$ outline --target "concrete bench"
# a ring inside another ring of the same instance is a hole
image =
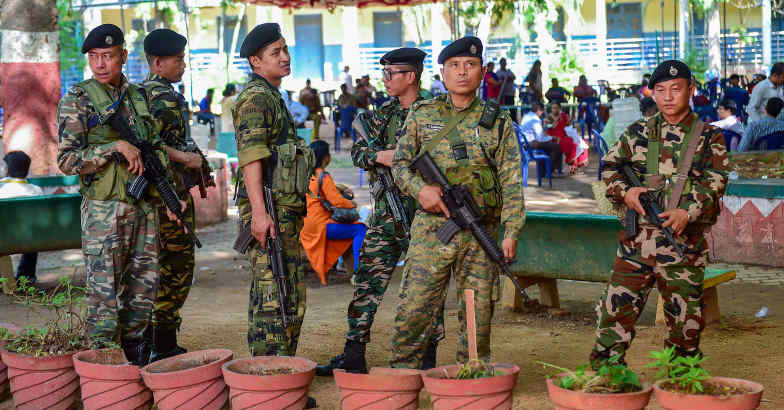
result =
[[[540,303],[553,308],[560,308],[560,299],[557,284],[558,279],[605,283],[609,278],[611,267],[617,251],[619,234],[623,229],[617,218],[605,215],[528,212],[526,216],[526,223],[518,242],[517,258],[510,268],[523,288],[538,284],[540,292]],[[736,272],[707,268],[704,284],[706,311],[712,322],[719,319],[719,305],[716,285],[734,279]],[[502,301],[503,306],[512,308],[516,311],[522,311],[522,298],[509,280],[505,278]]]

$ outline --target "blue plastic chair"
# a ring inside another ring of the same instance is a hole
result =
[[[595,97],[587,97],[580,102],[578,110],[578,121],[581,127],[581,136],[584,138],[588,134],[589,142],[592,142],[593,131],[597,130],[601,131],[603,124],[601,124],[601,118],[598,111],[599,100]]]
[[[594,148],[597,153],[599,158],[598,175],[598,180],[601,181],[601,176],[603,165],[602,157],[609,151],[607,143],[601,135],[597,130],[593,130],[593,140]]]
[[[336,118],[332,118],[338,126],[335,127],[335,150],[340,152],[340,143],[343,133],[350,133],[353,142],[356,142],[356,136],[352,126],[351,125],[356,114],[356,107],[350,106],[346,106],[342,107],[339,107],[337,113],[339,113],[339,122]]]
[[[770,150],[774,150],[781,149],[784,144],[784,131],[780,131],[775,133],[763,136],[755,142],[754,147],[754,151]]]
[[[722,130],[722,132],[725,142],[726,147],[728,151],[731,151],[733,141],[735,141],[735,147],[737,151],[737,145],[741,139],[741,135],[733,131],[729,130]]]
[[[541,150],[531,149],[523,132],[518,124],[514,124],[515,130],[518,140],[518,144],[521,150],[521,154],[523,158],[523,165],[524,186],[527,186],[527,178],[528,164],[532,159],[536,161],[537,167],[537,172],[538,186],[542,187],[542,178],[543,170],[548,179],[549,187],[552,188],[552,168],[548,154]]]

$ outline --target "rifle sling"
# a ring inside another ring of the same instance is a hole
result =
[[[696,117],[697,122],[693,125],[688,142],[684,141],[681,147],[681,153],[677,179],[674,187],[667,204],[666,210],[670,210],[677,207],[684,190],[688,175],[694,160],[696,154],[697,148],[705,123]]]
[[[447,135],[454,154],[456,148],[461,144],[463,144],[463,149],[467,151],[464,145],[464,141],[457,135],[456,126],[466,117],[473,107],[477,104],[478,98],[475,98],[469,107],[453,115],[445,127],[424,146],[423,151],[431,152],[441,141]],[[467,166],[470,164],[467,157],[461,159],[455,158],[460,166]]]

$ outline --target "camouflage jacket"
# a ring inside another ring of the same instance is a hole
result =
[[[620,170],[623,165],[630,162],[635,172],[642,175],[641,182],[645,184],[649,175],[645,174],[647,167],[648,138],[654,130],[649,124],[659,128],[659,135],[662,142],[659,157],[659,173],[668,181],[673,175],[677,175],[681,145],[696,117],[693,113],[680,123],[675,125],[666,123],[659,113],[649,120],[643,119],[631,124],[603,158],[602,178],[607,186],[606,196],[619,210],[625,213],[624,197],[630,186],[624,181]],[[679,201],[679,207],[688,212],[689,224],[685,230],[700,234],[717,220],[720,209],[719,199],[724,193],[729,169],[727,152],[721,130],[706,124],[701,134],[693,164],[688,174],[689,180]],[[662,200],[662,206],[667,192],[656,192]],[[671,191],[673,183],[669,183],[667,190]]]
[[[88,133],[95,125],[87,123],[96,119],[98,113],[89,98],[86,90],[80,83],[72,87],[59,102],[57,116],[59,140],[58,165],[60,170],[67,175],[88,175],[97,173],[112,161],[117,161],[117,166],[127,168],[127,164],[115,146],[115,141],[103,144],[88,144]],[[102,85],[110,98],[117,101],[123,93],[128,98],[127,89],[133,87],[123,75],[119,89],[109,85]],[[149,135],[152,144],[160,151],[160,157],[171,178],[172,170],[162,142],[157,134]],[[119,107],[120,112],[133,125],[137,120],[135,112],[129,108],[129,103],[125,100]],[[125,189],[125,186],[118,186],[113,189]],[[156,194],[151,198],[157,198]]]
[[[525,223],[525,211],[522,178],[520,167],[521,160],[511,118],[507,112],[501,111],[490,130],[478,125],[485,103],[478,99],[467,108],[470,112],[456,127],[457,133],[465,142],[471,167],[488,167],[496,169],[494,177],[497,181],[500,198],[500,222],[505,230],[505,237],[517,239]],[[419,192],[426,183],[418,172],[412,171],[409,167],[425,145],[445,127],[455,111],[448,94],[431,99],[416,102],[411,109],[397,143],[397,148],[393,162],[393,174],[401,190],[416,199]],[[453,158],[452,151],[448,138],[444,137],[430,153],[436,163],[445,175],[449,176],[448,170],[457,168],[458,164]],[[504,128],[499,131],[502,122]]]
[[[376,165],[375,163],[377,152],[385,150],[395,149],[399,136],[399,131],[402,129],[409,112],[409,108],[402,108],[397,98],[392,98],[384,103],[380,108],[371,115],[368,116],[368,123],[374,148],[370,147],[368,142],[361,138],[352,146],[351,153],[353,164],[358,167],[371,171]],[[422,100],[419,96],[415,102]],[[382,131],[384,135],[379,135]]]
[[[263,170],[265,179],[269,177],[267,160],[271,157],[281,133],[285,133],[284,139],[286,143],[292,143],[298,146],[298,150],[308,150],[304,140],[297,136],[293,120],[279,91],[264,78],[254,73],[244,89],[238,96],[232,112],[238,151],[239,166],[242,167],[260,159],[264,165]],[[304,210],[305,204],[304,195],[276,192],[276,200],[279,206]],[[240,188],[244,188],[244,180]]]

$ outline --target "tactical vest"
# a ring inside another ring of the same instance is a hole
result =
[[[315,156],[313,152],[290,126],[293,122],[283,100],[279,99],[281,110],[286,117],[283,121],[283,129],[270,148],[273,155],[266,161],[263,173],[265,182],[269,183],[276,194],[276,204],[283,207],[304,209],[305,203],[305,195],[308,191],[310,177],[313,173],[315,168]],[[249,214],[249,204],[240,192],[245,192],[244,178],[240,177],[238,193],[239,198],[238,203],[241,214]],[[262,78],[258,78],[249,82],[247,88],[238,96],[239,101],[246,92],[251,92],[259,88],[272,87]]]
[[[126,185],[137,176],[128,170],[127,165],[119,163],[115,160],[110,160],[107,164],[95,173],[88,175],[80,175],[80,192],[84,197],[95,200],[112,200],[132,203],[135,201],[126,194]],[[88,132],[85,146],[90,145],[99,145],[116,142],[121,139],[115,130],[107,123],[110,116],[121,107],[112,99],[101,84],[91,78],[76,85],[85,90],[89,99],[95,110],[88,119]],[[123,103],[128,104],[130,99],[131,125],[135,130],[138,138],[142,140],[149,140],[154,133],[152,118],[149,112],[145,97],[140,93],[136,86],[129,84]],[[158,195],[154,188],[148,188],[148,197],[154,198]]]
[[[490,222],[497,222],[501,215],[502,199],[500,185],[497,176],[497,169],[485,147],[475,138],[466,139],[457,132],[456,125],[450,129],[449,124],[442,131],[448,131],[447,135],[454,164],[442,170],[450,184],[465,186],[470,192],[483,214],[483,220]],[[504,149],[501,145],[504,128],[509,124],[497,117],[492,121],[492,127],[485,129],[498,132],[498,149]],[[481,157],[472,159],[467,144],[475,145],[477,151],[483,152]],[[434,139],[443,139],[444,135],[440,133]],[[475,109],[471,107],[467,111]],[[477,103],[477,98],[473,103]],[[476,127],[481,127],[477,123]]]

